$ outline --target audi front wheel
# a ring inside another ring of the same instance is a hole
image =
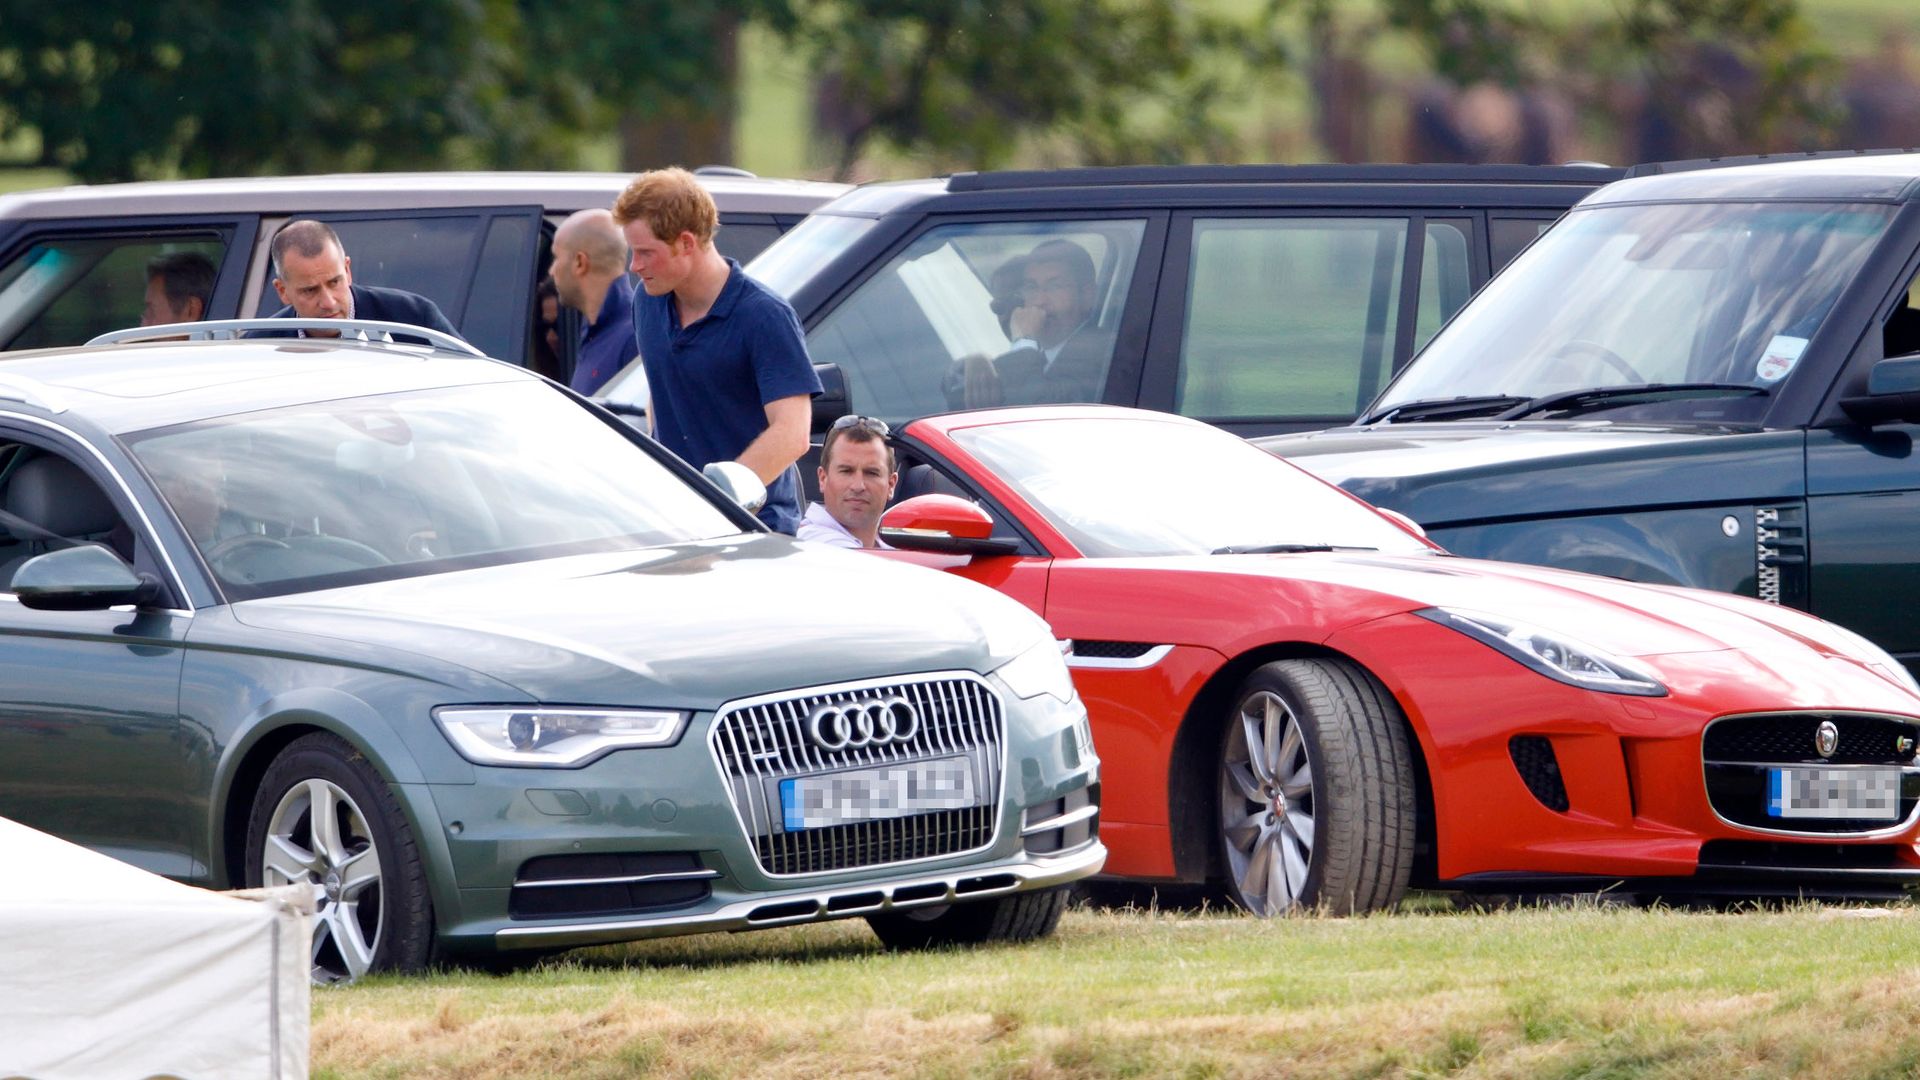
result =
[[[363,755],[333,734],[315,733],[293,741],[270,765],[256,793],[247,831],[247,882],[253,886],[305,886],[313,891],[311,973],[314,983],[346,982],[376,971],[418,971],[427,965],[433,941],[433,923],[425,871],[406,819],[392,791]]]

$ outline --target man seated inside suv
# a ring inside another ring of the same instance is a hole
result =
[[[1093,323],[1096,295],[1094,262],[1085,249],[1071,241],[1057,238],[1043,241],[1018,262],[1017,304],[1003,319],[1012,346],[997,359],[975,354],[958,359],[942,383],[950,408],[977,408],[1005,404],[1098,401],[1115,340]],[[996,288],[996,310],[1001,306]]]

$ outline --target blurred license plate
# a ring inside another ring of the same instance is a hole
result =
[[[976,805],[972,771],[966,758],[947,758],[780,781],[784,828],[789,831],[892,818],[933,811],[966,808]]]
[[[1783,767],[1770,769],[1768,812],[1771,817],[1790,818],[1812,817],[1877,820],[1892,820],[1899,816],[1900,769]]]

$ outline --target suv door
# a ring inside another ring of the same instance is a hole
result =
[[[1308,213],[1249,210],[1176,213],[1172,221],[1140,399],[1142,406],[1207,420],[1246,436],[1328,427],[1351,420],[1488,276],[1482,214],[1468,212],[1388,214],[1333,210]]]
[[[340,236],[355,284],[403,289],[432,299],[466,339],[489,356],[523,365],[528,362],[534,291],[544,269],[539,260],[542,208],[529,206],[300,214],[330,224]],[[251,289],[252,304],[242,315],[270,316],[283,306],[272,287],[269,245],[274,232],[292,217],[263,220]]]
[[[81,344],[100,333],[140,325],[150,263],[161,256],[186,253],[201,255],[214,264],[217,278],[205,308],[209,318],[230,317],[241,293],[246,259],[227,259],[228,252],[246,252],[253,242],[255,219],[250,216],[180,217],[101,229],[97,221],[38,221],[10,236],[0,257],[0,349],[20,349]]]
[[[846,376],[852,410],[897,424],[921,415],[990,404],[1075,401],[1133,403],[1166,214],[1122,210],[1102,215],[934,217],[906,237],[838,302],[814,321],[806,339],[815,364],[837,364]],[[1082,309],[1084,318],[1064,341],[1022,350],[1014,312],[1027,305]],[[1029,260],[1042,250],[1091,267],[1091,282],[1024,280]],[[982,378],[982,361],[991,365],[992,378]]]

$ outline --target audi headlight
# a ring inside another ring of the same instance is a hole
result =
[[[1627,661],[1565,635],[1519,621],[1483,613],[1431,607],[1414,613],[1472,637],[1551,679],[1590,690],[1625,695],[1658,697],[1667,695],[1667,690],[1656,678]]]
[[[658,710],[482,707],[447,707],[434,710],[434,717],[458,752],[474,764],[528,767],[575,768],[616,749],[670,746],[679,739],[687,715],[683,712]]]
[[[1073,699],[1074,689],[1064,658],[1070,643],[1047,637],[1013,658],[994,672],[1018,698],[1029,699],[1045,695],[1053,697],[1064,703]]]

